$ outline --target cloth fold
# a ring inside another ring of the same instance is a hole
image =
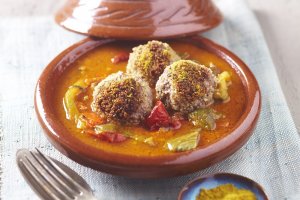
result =
[[[244,1],[238,0],[219,0],[215,2],[224,15],[224,22],[219,26],[203,35],[227,48],[239,56],[250,68],[258,80],[262,94],[262,109],[258,123],[253,135],[245,145],[233,155],[223,161],[208,168],[186,176],[157,180],[141,180],[118,177],[98,172],[80,165],[70,160],[54,149],[46,139],[37,121],[33,106],[33,93],[36,80],[48,62],[63,49],[78,41],[83,37],[77,34],[71,33],[56,26],[52,21],[53,16],[5,19],[0,19],[0,41],[3,37],[0,47],[1,77],[0,82],[2,86],[9,85],[9,88],[1,87],[0,102],[0,138],[1,180],[1,199],[17,200],[22,199],[38,199],[21,176],[15,163],[15,154],[18,148],[31,148],[38,147],[45,153],[63,162],[83,176],[94,190],[96,195],[99,199],[112,200],[134,199],[149,200],[175,200],[181,188],[189,181],[198,176],[219,172],[230,172],[246,176],[260,183],[265,189],[270,200],[276,199],[300,199],[300,140],[281,89],[277,75],[261,30],[255,17]]]

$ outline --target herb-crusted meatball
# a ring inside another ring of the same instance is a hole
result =
[[[153,101],[152,93],[148,83],[140,78],[130,75],[125,74],[121,72],[119,72],[110,75],[101,81],[94,89],[93,95],[92,110],[102,117],[104,117],[110,122],[119,122],[125,124],[139,124],[152,109]]]
[[[162,74],[157,82],[156,87],[156,98],[161,99],[168,108],[180,112],[184,114],[194,111],[195,109],[202,108],[206,107],[213,103],[213,96],[217,81],[215,76],[210,69],[204,66],[189,60],[182,60],[175,62],[166,68]]]
[[[132,53],[130,54],[128,63],[127,68],[127,72],[133,74],[137,75],[141,77],[147,81],[151,87],[154,87],[159,77],[164,71],[165,67],[180,59],[180,58],[176,53],[167,43],[163,43],[159,41],[150,41],[144,45],[140,45],[134,48]]]

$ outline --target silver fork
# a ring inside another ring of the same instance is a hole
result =
[[[65,165],[51,158],[44,155],[37,149],[34,151],[30,151],[26,149],[19,149],[16,156],[18,166],[22,174],[27,182],[31,187],[39,196],[41,198],[47,200],[96,200],[93,194],[91,189],[84,179],[75,172]]]

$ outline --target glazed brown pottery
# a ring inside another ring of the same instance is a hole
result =
[[[236,71],[243,83],[246,96],[246,104],[245,109],[241,117],[234,127],[229,135],[209,146],[203,148],[185,152],[178,152],[173,154],[160,156],[146,156],[124,155],[104,151],[88,145],[72,135],[66,127],[59,121],[53,105],[53,97],[57,81],[66,70],[81,56],[97,47],[115,41],[111,39],[99,39],[87,38],[70,47],[55,58],[45,69],[37,83],[35,95],[35,108],[40,122],[48,138],[55,147],[64,154],[79,163],[97,170],[117,175],[138,178],[156,178],[176,176],[187,174],[207,167],[215,163],[224,159],[239,149],[248,139],[251,135],[255,126],[260,112],[261,98],[258,84],[254,76],[249,69],[239,58],[229,51],[209,40],[199,36],[195,36],[187,39],[180,39],[180,41],[188,42],[193,44],[204,50],[217,55],[225,61]]]
[[[92,36],[125,39],[153,39],[172,38],[181,36],[192,35],[199,32],[202,32],[215,27],[222,21],[222,16],[211,0],[140,0],[136,1],[126,0],[95,0],[91,1],[85,0],[68,0],[66,4],[59,11],[56,16],[56,22],[60,25],[72,31]]]

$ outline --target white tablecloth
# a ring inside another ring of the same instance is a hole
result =
[[[259,25],[255,17],[242,0],[218,0],[217,4],[225,16],[224,22],[218,27],[204,34],[204,35],[231,50],[244,60],[254,73],[260,85],[262,93],[262,112],[256,130],[248,142],[232,156],[214,166],[190,175],[168,179],[158,180],[135,180],[113,176],[92,170],[82,166],[70,160],[54,149],[46,139],[36,118],[33,105],[33,95],[36,82],[44,67],[60,52],[67,47],[83,38],[83,36],[59,28],[53,21],[53,16],[28,17],[0,18],[0,129],[1,189],[0,198],[5,200],[38,199],[21,176],[15,163],[15,154],[18,148],[31,148],[38,147],[45,153],[62,161],[83,176],[95,191],[98,198],[107,200],[124,199],[149,199],[171,200],[176,199],[178,193],[183,185],[197,176],[209,173],[220,172],[230,172],[240,174],[254,179],[264,187],[271,200],[276,199],[300,200],[300,140],[286,103],[267,47]]]

